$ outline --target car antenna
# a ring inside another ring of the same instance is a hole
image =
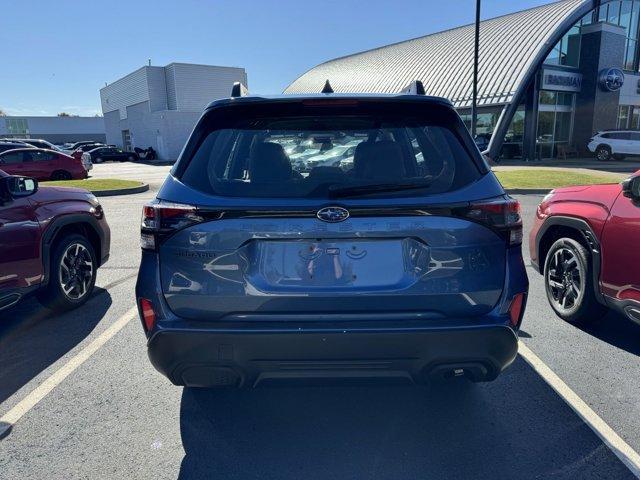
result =
[[[334,91],[328,79],[327,79],[321,92],[321,93],[326,94],[334,93]]]
[[[233,85],[231,93],[231,97],[234,98],[243,97],[241,96],[246,96],[250,93],[249,92],[245,85],[240,82],[235,82]]]
[[[425,95],[425,89],[423,83],[419,80],[414,80],[399,92],[405,94],[420,95]]]

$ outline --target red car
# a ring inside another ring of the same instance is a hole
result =
[[[640,323],[640,170],[620,184],[610,184],[568,187],[554,190],[546,196],[538,207],[534,226],[530,234],[530,254],[533,266],[544,275],[547,298],[557,315],[571,323],[586,323],[599,319],[610,309],[620,312],[635,322]]]
[[[8,174],[26,176],[35,178],[39,180],[60,180],[83,179],[88,177],[87,169],[83,165],[82,160],[74,158],[63,153],[51,150],[32,148],[18,148],[0,153],[0,168]]]
[[[110,232],[102,208],[94,195],[82,189],[63,187],[38,187],[37,181],[28,177],[10,176],[0,170],[0,310],[15,304],[25,295],[36,293],[42,304],[54,310],[66,310],[82,304],[89,298],[95,283],[97,270],[109,258],[110,244]]]

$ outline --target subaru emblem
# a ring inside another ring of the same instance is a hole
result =
[[[333,207],[327,207],[320,209],[317,213],[317,218],[323,221],[333,223],[340,222],[346,220],[349,216],[349,212],[344,208],[335,206]]]

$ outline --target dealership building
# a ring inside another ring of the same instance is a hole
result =
[[[640,0],[610,1],[564,0],[481,22],[478,97],[478,134],[489,140],[487,155],[492,158],[519,158],[527,160],[587,154],[586,145],[594,132],[606,129],[640,129]],[[445,97],[451,100],[465,121],[470,125],[474,39],[474,25],[468,25],[327,61],[311,69],[290,84],[284,93],[301,93],[320,92],[327,78],[336,92],[396,93],[413,80],[422,80],[427,94]]]
[[[76,141],[92,140],[104,142],[106,137],[103,117],[57,116],[0,116],[0,138],[26,138],[43,139],[53,143],[78,142]]]
[[[171,63],[166,66],[144,66],[104,87],[100,91],[101,102],[105,125],[107,142],[126,149],[154,147],[160,159],[173,160],[177,158],[194,126],[206,105],[214,100],[229,96],[234,82],[241,82],[247,86],[247,74],[243,68],[177,63]]]

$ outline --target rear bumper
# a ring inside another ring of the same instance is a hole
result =
[[[206,328],[184,330],[176,329],[157,329],[148,341],[148,355],[154,367],[177,385],[209,387],[220,386],[253,387],[263,383],[300,380],[355,379],[391,379],[406,383],[422,383],[433,377],[464,375],[475,381],[491,381],[516,358],[517,350],[517,337],[513,329],[504,325],[451,328],[434,327],[395,329],[279,329],[225,330]]]

